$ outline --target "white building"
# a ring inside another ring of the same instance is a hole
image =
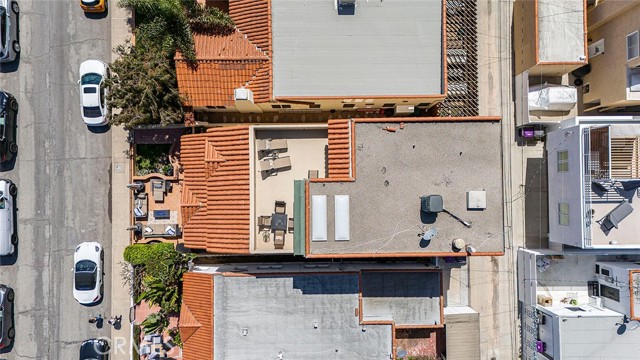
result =
[[[599,359],[637,359],[640,352],[640,323],[634,311],[640,304],[640,264],[638,256],[593,255],[582,252],[578,254],[560,253],[549,250],[534,251],[522,248],[518,252],[518,295],[522,335],[522,359],[578,359],[582,360]],[[628,261],[615,261],[623,259]]]
[[[549,240],[554,243],[585,249],[640,249],[640,208],[640,186],[640,117],[623,116],[611,117],[577,117],[561,122],[559,129],[548,133],[546,142],[547,154],[549,210]]]

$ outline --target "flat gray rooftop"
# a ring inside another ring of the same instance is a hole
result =
[[[359,295],[358,274],[326,274],[321,275],[266,276],[252,277],[235,277],[215,276],[214,284],[214,358],[227,360],[268,359],[277,359],[279,352],[283,354],[284,359],[389,359],[392,352],[392,325],[367,325],[366,332],[362,330],[356,310],[359,306]]]
[[[355,122],[356,182],[309,183],[309,195],[327,195],[327,241],[310,241],[310,254],[369,254],[430,253],[452,253],[452,240],[460,238],[480,252],[500,252],[504,251],[503,234],[503,198],[500,124],[496,122],[435,122],[407,123],[405,128],[393,133],[381,129],[387,126],[399,127],[397,123],[365,123]],[[349,207],[350,241],[335,241],[334,195],[349,195]],[[443,198],[444,208],[466,221],[473,222],[469,229],[446,213],[428,216],[420,211],[420,195],[440,194]],[[486,191],[486,210],[467,210],[466,192],[479,190]],[[419,235],[430,228],[437,229],[437,235],[430,241],[423,241]],[[314,215],[311,209],[311,221]]]
[[[425,95],[442,93],[442,0],[430,0],[358,1],[354,15],[338,15],[334,0],[271,0],[273,61],[273,92],[276,97],[299,96]]]

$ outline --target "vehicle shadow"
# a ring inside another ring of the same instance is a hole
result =
[[[16,162],[16,160],[18,153],[14,154],[12,159],[10,160],[0,164],[0,172],[9,171],[10,171],[14,169]],[[18,151],[19,153],[19,148]]]
[[[109,5],[107,2],[107,8],[104,12],[100,13],[96,13],[84,12],[86,18],[91,19],[95,19],[95,20],[107,18],[109,10],[108,4]]]
[[[0,354],[4,354],[9,353],[13,350],[15,341],[15,338],[10,344],[10,345],[4,348],[0,349]],[[15,321],[14,323],[14,329],[15,327]],[[3,358],[2,360],[4,360]]]
[[[108,132],[110,129],[110,125],[106,125],[102,126],[88,126],[89,131],[95,134],[102,134]]]
[[[105,297],[104,294],[103,294],[101,298],[96,302],[89,304],[81,304],[84,306],[89,308],[93,308],[98,306],[101,305]],[[100,329],[102,326],[102,324],[100,324],[99,327]]]
[[[19,66],[20,60],[20,53],[18,53],[16,59],[13,61],[9,63],[1,63],[0,66],[0,73],[9,73],[16,72]]]

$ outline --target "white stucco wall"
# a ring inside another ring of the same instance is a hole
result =
[[[582,143],[580,125],[550,132],[547,136],[547,156],[549,207],[549,240],[558,243],[579,247],[583,247],[583,221],[584,205],[582,199],[582,166]],[[570,219],[568,227],[559,224],[558,203],[569,203]],[[569,172],[558,173],[558,151],[568,150],[569,156]]]

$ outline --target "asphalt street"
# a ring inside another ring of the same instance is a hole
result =
[[[107,62],[111,59],[110,15],[91,16],[82,12],[78,1],[44,1],[18,0],[20,7],[20,39],[22,52],[15,64],[1,64],[0,69],[0,88],[13,94],[19,100],[18,127],[19,150],[14,164],[2,167],[0,177],[9,178],[18,185],[17,211],[19,242],[16,255],[0,259],[0,282],[13,287],[16,293],[15,308],[16,339],[13,346],[0,354],[0,359],[77,359],[81,341],[92,337],[109,336],[110,330],[106,321],[101,329],[87,322],[89,318],[98,314],[110,317],[111,263],[111,215],[110,196],[111,136],[108,128],[88,129],[81,120],[77,80],[80,62],[89,59],[98,59]],[[72,294],[73,249],[82,241],[99,241],[105,249],[105,295],[101,303],[91,307],[78,304]]]

